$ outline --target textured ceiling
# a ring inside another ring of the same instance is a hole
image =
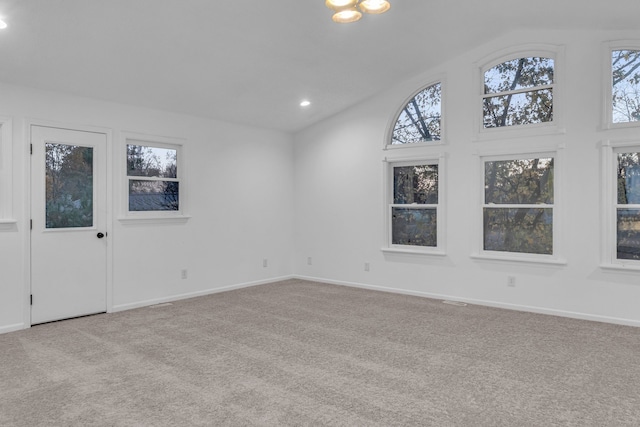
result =
[[[184,0],[0,0],[0,13],[10,26],[0,33],[0,81],[9,83],[286,131],[294,132],[363,100],[396,81],[415,75],[451,57],[514,29],[558,29],[567,28],[638,29],[640,0],[581,1],[575,0],[539,0],[535,2],[519,0],[392,0],[392,9],[384,15],[364,17],[360,22],[344,25],[334,24],[323,0],[246,0],[240,1]],[[305,97],[313,102],[311,107],[302,110],[298,104]]]

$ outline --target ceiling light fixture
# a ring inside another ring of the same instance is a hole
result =
[[[326,0],[325,5],[334,12],[333,21],[339,23],[348,23],[358,21],[362,16],[362,12],[370,14],[380,14],[386,12],[391,6],[388,0]]]
[[[5,29],[7,28],[7,24],[4,20],[3,21],[1,17],[0,20],[0,31],[1,29]]]
[[[308,100],[305,100],[301,101],[299,105],[302,107],[307,107],[311,105],[311,102]]]

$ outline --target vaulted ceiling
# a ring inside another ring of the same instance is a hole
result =
[[[334,24],[323,0],[0,0],[0,14],[10,27],[0,32],[0,81],[20,85],[256,126],[294,132],[358,103],[400,80],[413,76],[453,56],[515,29],[639,29],[640,0],[577,1],[573,0],[391,0],[392,9],[384,15],[368,15],[355,24]],[[298,104],[304,98],[311,99],[312,105],[303,110]]]

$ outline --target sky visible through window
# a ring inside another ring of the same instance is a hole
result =
[[[640,50],[613,50],[612,55],[612,117],[613,123],[624,123],[638,121],[640,120]]]

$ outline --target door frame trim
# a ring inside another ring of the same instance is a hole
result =
[[[31,181],[32,173],[31,166],[32,160],[31,151],[32,127],[37,126],[104,134],[106,138],[106,198],[107,202],[106,211],[106,231],[109,238],[107,239],[106,270],[106,309],[108,314],[113,311],[113,202],[113,129],[104,127],[68,123],[42,119],[24,118],[24,139],[25,161],[24,168],[25,172],[23,194],[25,194],[24,207],[25,216],[23,223],[28,226],[32,217],[31,207],[32,191]],[[24,272],[23,320],[25,328],[31,328],[31,306],[30,302],[31,288],[31,230],[29,229],[24,238],[24,251],[23,255],[24,265]]]

